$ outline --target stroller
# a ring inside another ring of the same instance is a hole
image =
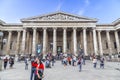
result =
[[[51,68],[51,65],[49,60],[46,60],[45,63],[45,67],[47,68]]]

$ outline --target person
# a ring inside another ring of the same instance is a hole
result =
[[[45,67],[47,68],[51,68],[51,66],[49,58],[48,57],[45,61]]]
[[[67,57],[64,57],[63,61],[64,67],[67,66]]]
[[[43,72],[44,74],[44,65],[41,60],[38,60],[37,63],[38,64],[36,68],[35,76],[34,80],[42,80],[43,76],[44,78]]]
[[[10,56],[9,60],[10,68],[12,67],[12,58]]]
[[[96,68],[97,64],[97,60],[96,56],[93,60],[93,67]]]
[[[76,56],[73,56],[72,63],[73,66],[77,65],[76,64]]]
[[[104,68],[104,58],[101,58],[100,61],[100,68]]]
[[[28,68],[28,58],[25,58],[25,70],[29,69]]]
[[[51,58],[52,66],[54,66],[55,60],[55,58],[52,54],[52,60]]]
[[[32,58],[31,61],[31,71],[30,80],[33,80],[33,76],[36,76],[34,74],[36,70],[38,57],[34,58]]]
[[[71,64],[71,57],[69,55],[67,59],[69,64],[70,66]]]
[[[82,61],[83,59],[82,64],[85,65],[85,60],[86,60],[84,56],[82,56]]]
[[[10,68],[12,68],[14,63],[14,58],[12,57],[11,56],[9,60]]]
[[[7,56],[4,60],[4,69],[6,69],[8,61],[8,60]]]
[[[78,63],[77,63],[79,67],[79,72],[81,72],[82,68],[82,59],[81,56],[78,60]]]

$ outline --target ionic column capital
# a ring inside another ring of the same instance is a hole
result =
[[[63,27],[63,30],[66,30],[67,28],[68,27]]]
[[[97,32],[102,32],[102,30],[97,30]]]
[[[17,30],[17,32],[21,32],[21,30]]]
[[[57,27],[53,27],[53,30],[57,30]]]
[[[26,30],[28,28],[24,27],[23,26],[23,30]]]
[[[113,31],[117,33],[118,31],[117,30]]]
[[[13,31],[11,30],[7,32],[11,33]]]
[[[38,28],[34,27],[31,29],[35,30]]]
[[[106,30],[106,32],[110,32],[110,30]]]
[[[96,27],[92,27],[92,30],[96,30]]]
[[[47,28],[48,27],[43,27],[43,30],[46,30]]]
[[[82,27],[83,30],[86,30],[88,28],[86,27]]]
[[[76,30],[77,28],[78,27],[73,27],[73,30]]]

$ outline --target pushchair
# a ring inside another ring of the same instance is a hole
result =
[[[51,68],[51,65],[49,60],[46,60],[45,63],[45,67],[47,68]]]

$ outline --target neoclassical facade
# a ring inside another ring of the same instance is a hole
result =
[[[75,15],[63,12],[56,12],[54,13],[53,13],[37,16],[26,18],[21,19],[21,23],[18,24],[6,23],[0,20],[0,31],[4,32],[3,33],[3,36],[1,37],[0,50],[0,54],[11,54],[9,55],[18,54],[35,54],[36,52],[36,45],[40,44],[41,46],[42,44],[42,53],[45,54],[50,51],[51,51],[53,55],[55,55],[60,52],[66,53],[69,52],[72,54],[76,55],[81,51],[79,50],[83,49],[85,55],[87,56],[94,53],[96,55],[109,55],[116,54],[120,52],[120,19],[117,20],[109,24],[97,24],[97,19],[85,17],[83,16]]]

